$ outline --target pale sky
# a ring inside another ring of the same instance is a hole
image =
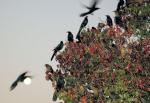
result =
[[[79,18],[79,14],[87,10],[81,7],[81,3],[88,5],[92,0],[0,0],[0,103],[53,103],[51,100],[52,93],[51,83],[45,80],[45,69],[44,64],[48,63],[52,65],[56,69],[55,61],[51,62],[50,59],[53,49],[61,40],[65,41],[67,36],[66,31],[71,30],[75,37],[83,18]],[[89,16],[89,22],[88,27],[95,26],[100,22],[100,18],[105,20],[105,14],[113,15],[112,11],[116,10],[116,5],[119,0],[104,0],[98,5],[101,9],[97,11],[92,15]],[[31,72],[29,73],[34,75],[34,78],[30,86],[26,86],[23,84],[19,84],[17,88],[10,93],[9,90],[11,83],[15,80],[18,75],[27,70]]]

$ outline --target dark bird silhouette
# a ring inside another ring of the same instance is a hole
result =
[[[119,0],[118,4],[117,5],[117,10],[115,10],[119,12],[121,7],[124,5],[124,0]]]
[[[96,7],[99,1],[100,0],[93,0],[93,2],[92,2],[90,7],[86,6],[85,7],[90,11],[84,12],[86,13],[82,13],[81,12],[80,17],[83,17],[87,15],[91,14],[95,11],[101,8]]]
[[[54,71],[51,65],[47,64],[45,64],[46,70],[47,71],[53,74],[54,72]]]
[[[78,39],[79,43],[81,40],[80,33],[83,28],[88,24],[88,16],[86,16],[82,22],[80,26],[79,30],[77,34],[76,39]]]
[[[14,88],[15,90],[15,87],[19,84],[17,83],[22,82],[27,78],[32,78],[32,76],[27,76],[25,75],[29,72],[25,72],[20,75],[18,77],[12,84],[10,88],[10,90],[11,92]]]
[[[115,16],[114,19],[115,24],[121,27],[127,31],[128,31],[128,28],[126,22],[123,22],[121,17],[119,16]]]
[[[65,80],[63,76],[59,76],[58,80],[57,81],[56,88],[57,92],[63,88],[64,88],[65,82]]]
[[[115,24],[121,26],[119,27],[123,27],[123,22],[121,17],[119,16],[115,16],[114,19]]]
[[[106,15],[107,19],[106,18],[107,24],[107,25],[111,27],[113,24],[113,22],[110,16],[108,15]]]
[[[67,37],[69,42],[73,42],[74,40],[73,34],[69,31],[66,33],[68,33],[68,37]]]
[[[63,48],[64,44],[62,40],[54,49],[54,52],[51,58],[51,62],[52,61],[54,57],[57,53],[59,51]]]

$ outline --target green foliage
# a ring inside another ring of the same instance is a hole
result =
[[[149,103],[150,101],[150,61],[150,29],[150,18],[149,11],[150,4],[145,5],[137,6],[132,6],[128,8],[123,9],[120,13],[121,17],[124,18],[123,21],[127,26],[127,30],[122,31],[123,28],[111,27],[107,28],[103,27],[98,27],[94,29],[88,29],[81,32],[82,39],[81,43],[71,42],[72,43],[65,42],[65,49],[56,56],[56,60],[59,62],[58,68],[62,71],[61,75],[58,71],[53,75],[54,77],[53,83],[58,80],[58,76],[63,75],[66,82],[64,88],[59,91],[55,91],[54,96],[55,97],[57,93],[57,98],[63,99],[67,103],[80,103],[78,102],[85,103]],[[138,40],[132,40],[134,35]],[[136,35],[140,35],[139,37]]]

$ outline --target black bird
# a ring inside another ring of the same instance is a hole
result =
[[[54,52],[51,58],[51,62],[52,61],[54,57],[57,53],[59,51],[63,48],[64,44],[62,40],[54,49]]]
[[[85,7],[90,11],[84,12],[86,13],[82,13],[81,12],[80,17],[83,17],[87,15],[91,14],[95,11],[101,8],[96,7],[99,1],[100,0],[93,0],[93,2],[92,2],[90,7],[86,6]]]
[[[128,31],[128,28],[126,22],[123,22],[121,17],[119,16],[115,16],[114,19],[115,24],[121,27],[127,31]]]
[[[121,26],[119,27],[123,27],[123,22],[121,17],[119,16],[115,16],[114,19],[115,24]]]
[[[113,22],[110,16],[108,15],[106,15],[107,19],[106,18],[107,24],[107,25],[111,27],[113,24]]]
[[[82,22],[80,26],[79,30],[77,34],[76,39],[78,39],[79,43],[81,40],[80,33],[83,28],[88,24],[88,16],[86,16]]]
[[[65,80],[63,76],[59,76],[58,81],[57,79],[56,89],[58,93],[59,91],[60,90],[63,88],[64,88],[65,82]]]
[[[121,7],[124,5],[124,0],[119,0],[118,4],[117,5],[117,10],[115,10],[119,12]]]
[[[73,34],[69,31],[67,32],[68,34],[68,40],[69,42],[73,42],[74,40]]]
[[[53,74],[54,72],[54,71],[51,65],[47,64],[45,64],[46,70],[47,71],[48,71]]]
[[[20,75],[18,77],[12,84],[10,88],[10,90],[11,92],[14,88],[15,90],[15,87],[19,84],[17,83],[22,82],[27,78],[32,78],[32,76],[27,76],[25,75],[29,72],[25,72]]]

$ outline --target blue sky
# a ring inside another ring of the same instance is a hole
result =
[[[55,60],[51,62],[50,59],[53,49],[61,40],[65,41],[67,36],[66,31],[70,30],[75,36],[83,19],[79,17],[79,14],[86,11],[86,9],[82,7],[82,3],[88,5],[91,0],[0,0],[0,82],[1,80],[0,87],[0,103],[50,103],[52,92],[51,83],[45,81],[44,74],[45,70],[44,63],[48,63],[52,65],[56,68]],[[105,21],[105,14],[113,15],[112,11],[116,10],[116,5],[119,0],[104,0],[98,5],[101,9],[93,14],[89,16],[89,22],[88,27],[95,26],[100,22],[100,18]],[[31,86],[25,86],[21,83],[13,92],[9,92],[9,87],[13,80],[17,77],[19,73],[26,71],[27,70],[31,71],[29,73],[35,75]]]

